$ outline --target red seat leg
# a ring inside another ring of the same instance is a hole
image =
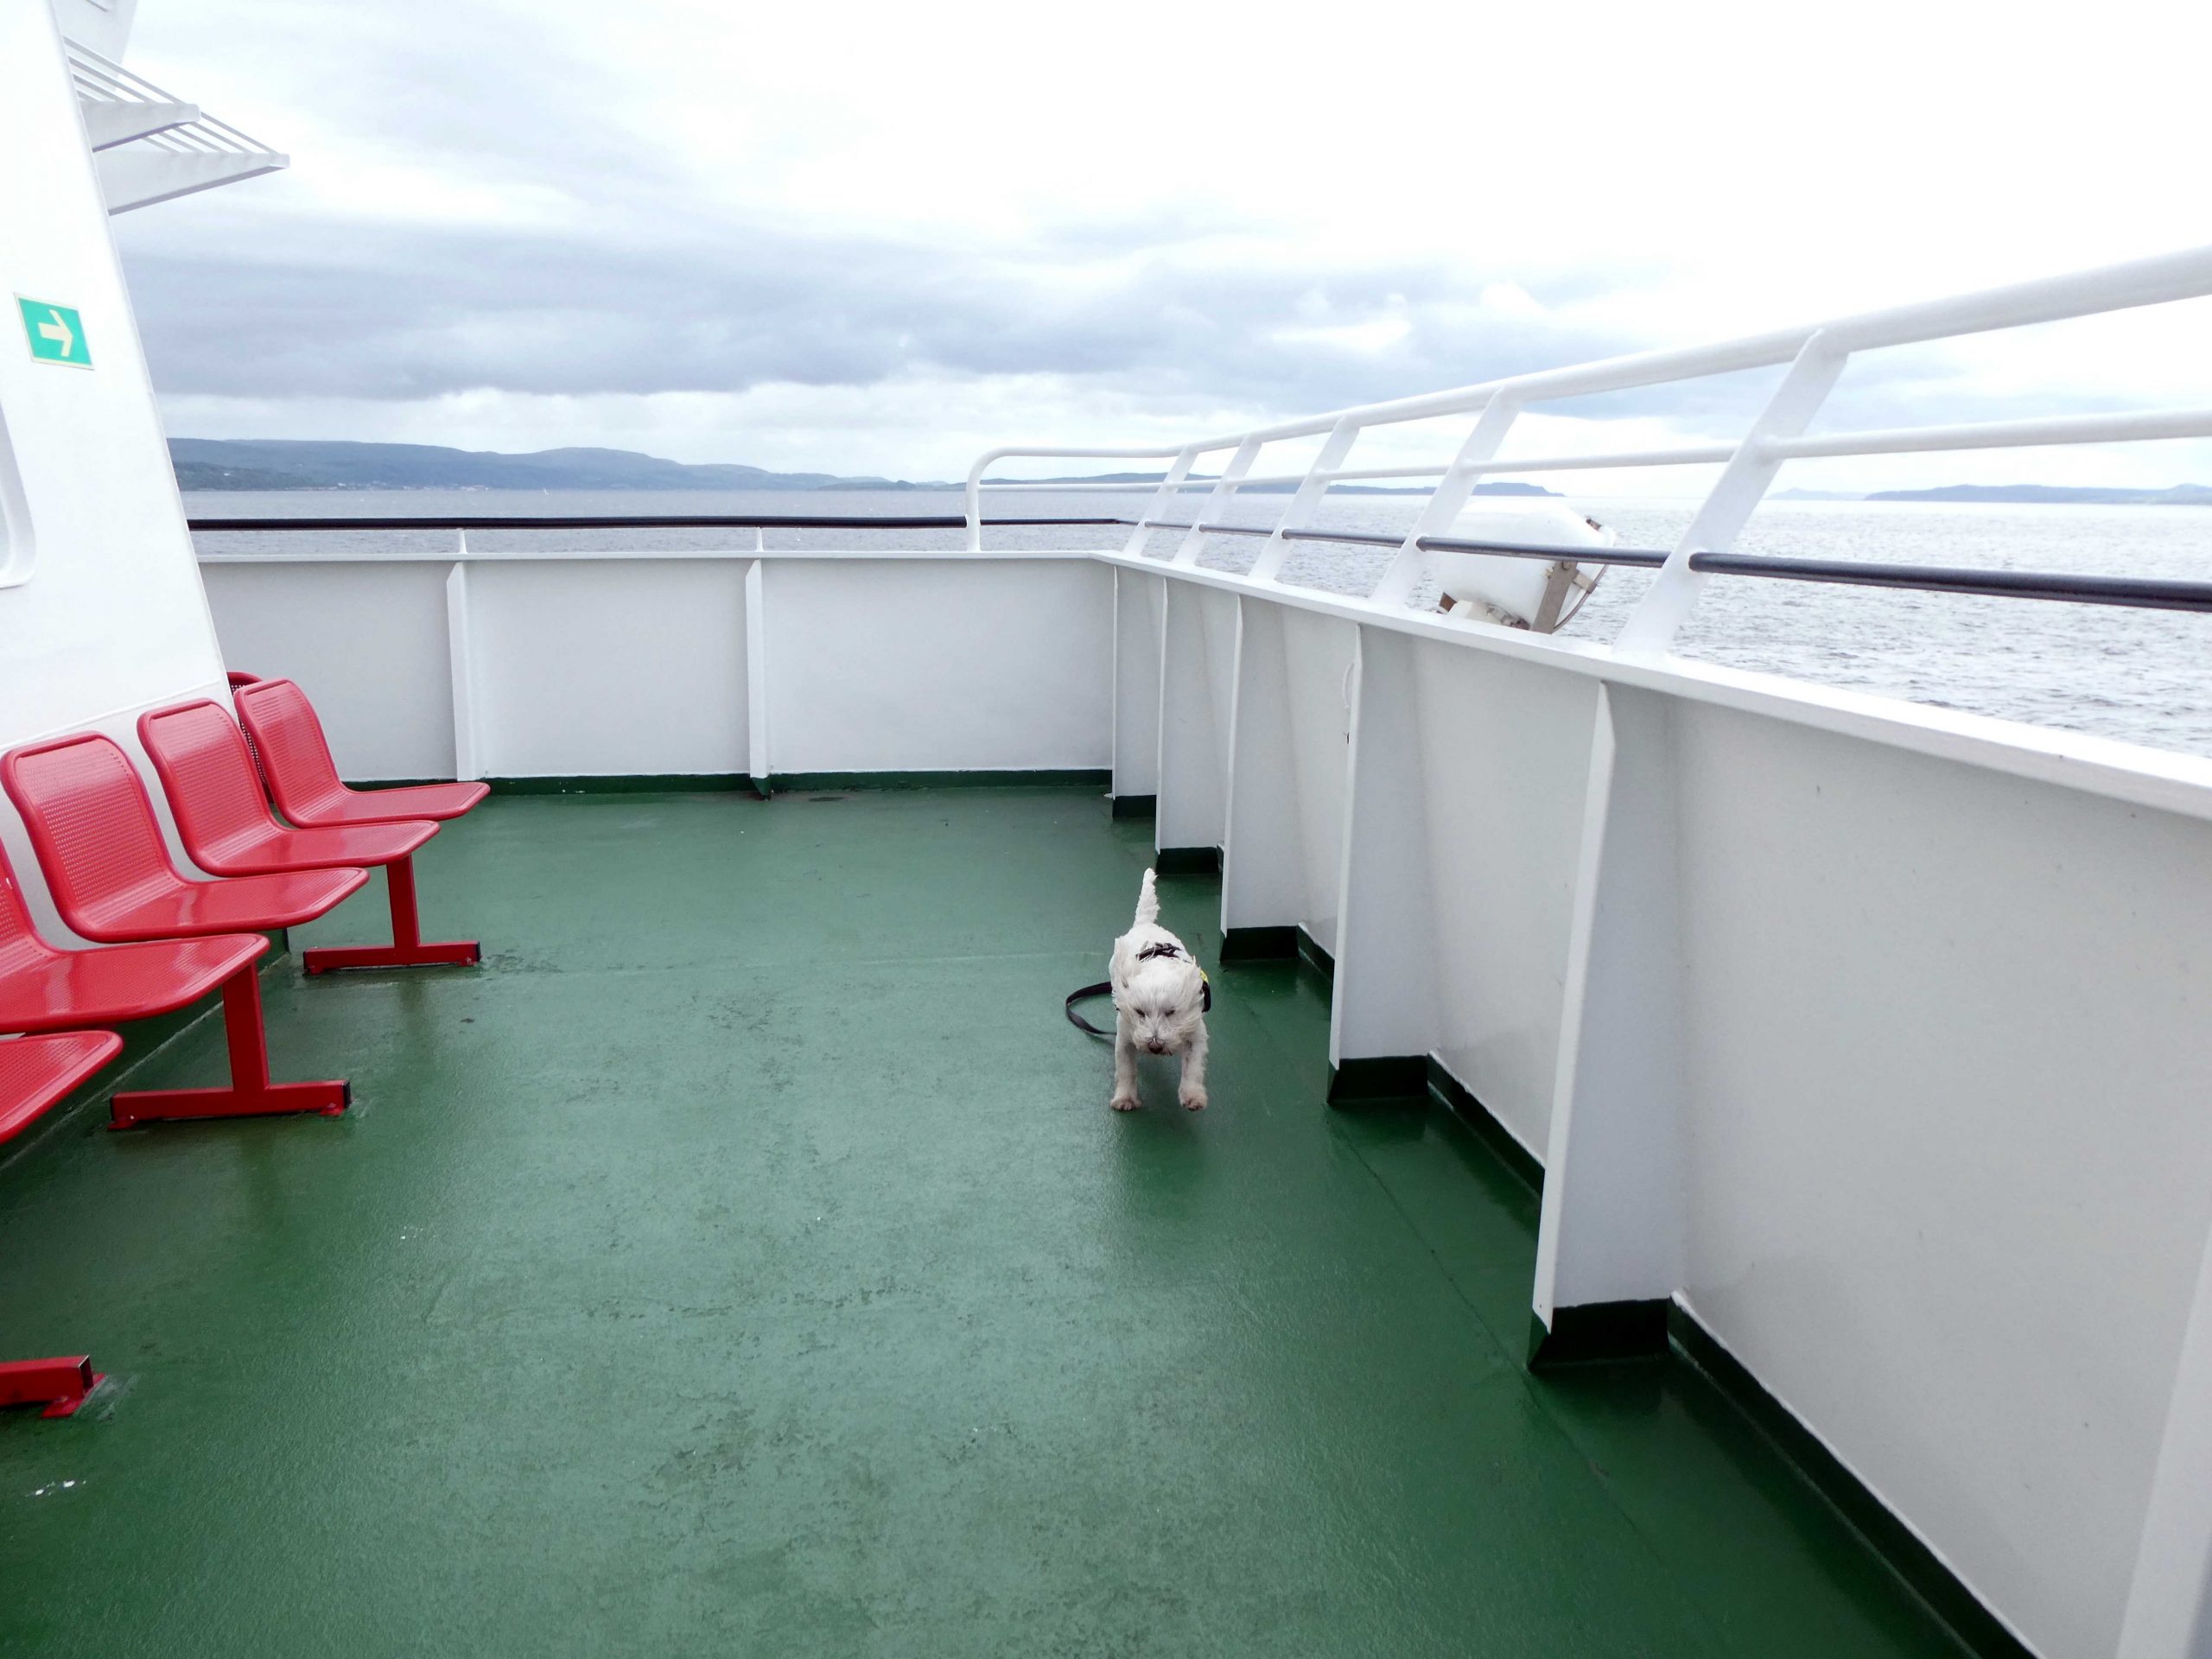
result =
[[[387,947],[310,948],[302,954],[303,970],[311,975],[338,969],[474,964],[481,960],[480,943],[474,941],[425,943],[421,938],[415,880],[410,854],[385,866],[394,944]]]
[[[270,1077],[265,1029],[257,973],[251,965],[240,969],[221,988],[232,1079],[229,1087],[123,1092],[111,1096],[111,1128],[124,1128],[150,1122],[312,1112],[333,1116],[343,1111],[350,1100],[350,1086],[342,1080],[276,1083]]]
[[[41,1415],[53,1419],[73,1414],[105,1376],[92,1371],[89,1355],[0,1363],[0,1408],[35,1403],[44,1407]]]

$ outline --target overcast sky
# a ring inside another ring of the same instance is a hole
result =
[[[143,0],[129,66],[293,156],[292,169],[115,221],[173,434],[381,439],[512,450],[598,443],[690,460],[942,479],[997,442],[1151,442],[1652,346],[1678,345],[2212,241],[2203,105],[2212,8],[2120,1],[2083,10],[1944,4],[1467,6],[1368,0],[1350,8],[1185,3],[733,7],[725,1]],[[1886,355],[1855,365],[1824,424],[1832,427],[2212,403],[2212,302]],[[1783,484],[1857,489],[1966,479],[2156,484],[2212,478],[2212,445],[1798,463]],[[1611,445],[1732,434],[1766,380],[1753,376],[1529,417],[1516,448]],[[1362,446],[1378,463],[1448,454],[1459,428]],[[1592,482],[1678,493],[1700,480],[1679,472]]]

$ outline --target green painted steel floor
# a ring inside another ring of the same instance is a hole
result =
[[[88,1349],[116,1381],[75,1421],[0,1416],[0,1652],[127,1656],[569,1654],[1347,1656],[1953,1653],[1948,1639],[1840,1521],[1695,1374],[1656,1365],[1551,1382],[1522,1370],[1536,1201],[1448,1119],[1349,1117],[1325,1108],[1325,993],[1287,966],[1216,969],[1211,1110],[1186,1116],[1158,1071],[1140,1115],[1109,1111],[1109,1055],[1062,1020],[1065,991],[1095,977],[1132,907],[1150,833],[1078,791],[966,790],[804,797],[502,797],[445,832],[420,861],[432,936],[481,933],[484,969],[302,982],[289,963],[268,983],[277,1075],[352,1077],[350,1116],[105,1134],[92,1109],[59,1122],[0,1167],[0,1346],[18,1356]],[[206,1020],[138,1065],[137,1086],[219,1077],[219,1027]],[[1211,959],[1217,939],[1214,881],[1166,880],[1166,919]],[[294,944],[375,939],[382,903],[374,889]]]

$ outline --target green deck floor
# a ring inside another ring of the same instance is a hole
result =
[[[432,935],[481,934],[484,969],[304,982],[285,963],[267,987],[278,1076],[351,1076],[350,1116],[105,1134],[90,1109],[55,1124],[0,1167],[0,1348],[16,1355],[89,1349],[116,1382],[75,1421],[0,1416],[0,1652],[96,1655],[1313,1656],[1953,1654],[1951,1641],[1825,1505],[1695,1374],[1658,1365],[1541,1381],[1522,1370],[1536,1201],[1449,1120],[1334,1115],[1325,1105],[1326,994],[1287,965],[1216,969],[1211,1110],[1186,1116],[1160,1071],[1140,1115],[1109,1112],[1109,1053],[1062,1021],[1065,991],[1096,977],[1133,904],[1150,833],[1081,790],[958,790],[752,800],[732,796],[498,797],[427,849],[421,874]],[[137,1086],[219,1077],[219,1029],[205,1020],[140,1065]],[[1167,921],[1212,959],[1217,884],[1164,880]],[[294,944],[374,938],[376,889]]]

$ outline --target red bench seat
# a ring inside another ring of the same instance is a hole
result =
[[[436,823],[422,820],[300,828],[286,827],[270,813],[251,749],[228,710],[206,700],[146,713],[137,722],[141,740],[160,777],[186,849],[203,869],[223,875],[246,875],[353,865],[385,867],[394,940],[391,946],[310,949],[303,953],[302,964],[309,975],[336,969],[474,963],[481,959],[477,941],[424,942],[421,936],[411,854],[438,832]]]
[[[83,938],[105,942],[169,938],[290,926],[323,915],[367,881],[365,869],[346,868],[194,881],[180,874],[172,862],[143,783],[124,751],[104,735],[86,734],[17,748],[0,760],[0,783],[18,808],[62,919]]]
[[[480,782],[450,782],[366,791],[350,788],[340,778],[318,716],[302,690],[289,679],[263,679],[238,686],[234,675],[234,701],[239,720],[253,744],[270,795],[286,820],[303,827],[384,823],[409,819],[447,820],[461,816],[484,798],[489,787]]]
[[[235,918],[228,935],[194,925],[194,938],[162,937],[100,950],[58,950],[38,936],[4,860],[0,858],[0,1030],[37,1031],[151,1016],[184,1007],[220,985],[232,1077],[227,1087],[121,1093],[111,1103],[116,1128],[161,1119],[342,1111],[349,1095],[343,1080],[275,1083],[270,1078],[256,961],[268,948],[257,931],[317,915],[367,879],[362,869],[188,883],[170,864],[143,787],[121,751],[104,737],[20,749],[0,760],[0,779],[21,810],[65,921],[88,937],[130,925],[171,888],[187,887],[217,896],[205,912]],[[317,904],[256,908],[253,899],[283,898],[270,883],[321,883]],[[51,770],[42,763],[58,753],[74,764]],[[121,779],[99,760],[105,753],[124,769]]]

